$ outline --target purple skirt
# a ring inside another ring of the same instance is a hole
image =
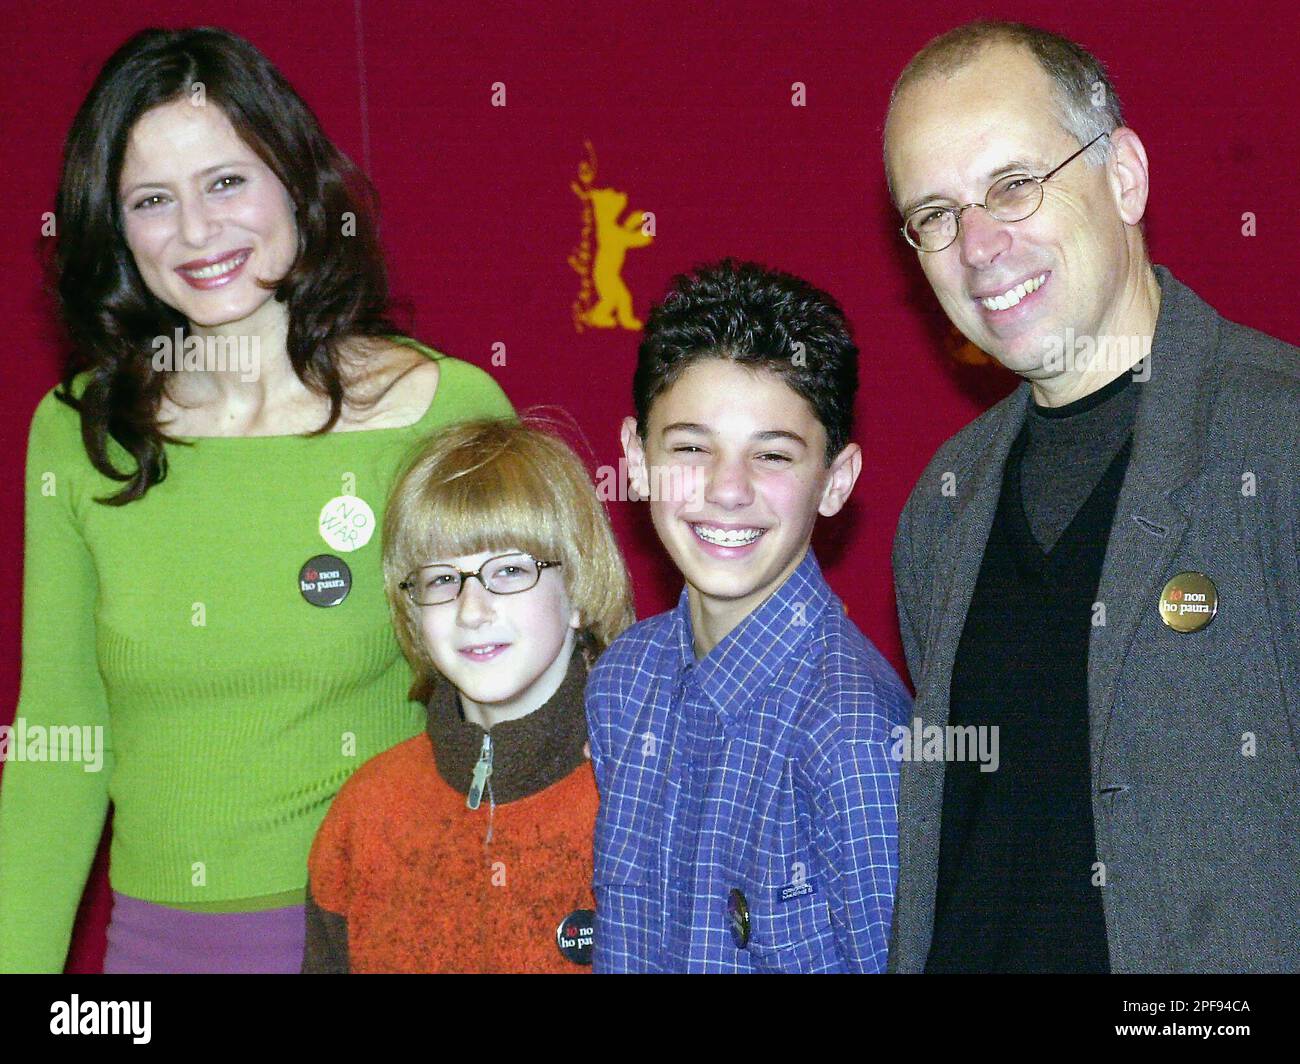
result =
[[[178,910],[113,892],[113,912],[107,931],[107,947],[103,970],[105,974],[224,974],[297,973],[301,970],[305,937],[304,906],[298,905],[254,912],[212,913]]]

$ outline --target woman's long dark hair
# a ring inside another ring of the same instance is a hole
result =
[[[77,113],[67,139],[56,211],[58,234],[52,263],[61,317],[73,343],[58,396],[80,412],[83,439],[91,462],[103,474],[126,485],[103,502],[118,506],[138,499],[166,476],[165,436],[156,423],[166,375],[152,367],[153,338],[188,328],[185,318],[153,295],[143,282],[125,239],[118,185],[129,135],[140,116],[154,107],[203,92],[205,104],[219,106],[240,137],[278,177],[296,206],[298,252],[290,271],[276,284],[274,298],[288,306],[288,356],[302,383],[331,401],[329,418],[316,432],[329,432],[341,414],[346,388],[339,364],[339,343],[351,336],[377,336],[398,331],[389,319],[387,280],[375,230],[375,193],[366,178],[325,136],[312,112],[273,65],[252,44],[223,29],[204,27],[176,31],[146,30],[132,37],[110,57]],[[118,470],[109,455],[110,437],[134,459],[135,470]],[[72,379],[83,370],[89,375],[79,397],[72,394]]]

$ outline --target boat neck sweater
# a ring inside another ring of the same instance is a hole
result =
[[[33,759],[19,759],[13,740],[0,782],[0,971],[62,971],[78,905],[111,801],[114,811],[109,877],[114,891],[181,908],[251,910],[269,896],[303,895],[310,842],[336,792],[366,759],[420,732],[425,713],[407,697],[412,677],[391,629],[382,578],[380,534],[386,497],[404,456],[428,431],[472,417],[513,417],[509,401],[487,372],[403,338],[393,338],[439,362],[440,376],[430,408],[410,426],[309,436],[205,437],[166,447],[168,475],[139,500],[117,508],[94,502],[121,487],[95,470],[84,452],[78,413],[48,393],[33,416],[27,461],[22,683],[17,715]],[[328,545],[318,524],[323,505],[345,494],[361,498],[374,510],[376,531],[366,545],[346,552]],[[335,607],[313,606],[300,591],[299,572],[317,554],[341,557],[352,574],[349,594]],[[85,739],[101,735],[102,769],[77,761],[35,760],[34,729],[77,728]],[[123,450],[110,446],[119,469],[131,467]]]

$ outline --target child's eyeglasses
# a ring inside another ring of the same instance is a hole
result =
[[[450,565],[440,564],[424,566],[411,572],[398,586],[407,593],[413,605],[424,606],[442,604],[457,600],[467,579],[477,578],[487,591],[499,595],[517,594],[532,589],[539,581],[543,569],[560,566],[562,562],[538,560],[525,553],[516,552],[489,558],[475,572],[467,572]]]

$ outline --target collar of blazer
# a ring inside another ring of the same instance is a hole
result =
[[[1106,604],[1107,624],[1093,627],[1088,660],[1092,778],[1099,780],[1101,757],[1119,677],[1143,610],[1154,609],[1168,566],[1180,545],[1189,520],[1195,480],[1204,472],[1205,437],[1211,412],[1213,363],[1219,355],[1220,316],[1162,266],[1154,267],[1163,294],[1150,354],[1150,375],[1137,410],[1131,459],[1117,505],[1096,600]]]

